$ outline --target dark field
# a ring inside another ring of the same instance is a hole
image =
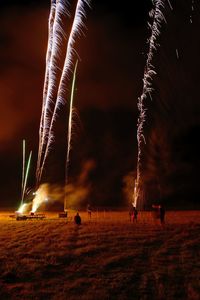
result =
[[[9,213],[1,213],[0,218],[0,299],[67,299],[121,299],[200,299],[200,275],[199,250],[200,238],[199,234],[200,224],[200,211],[178,212],[167,212],[165,229],[158,224],[155,224],[150,213],[140,213],[138,223],[130,223],[127,212],[105,212],[92,214],[92,221],[88,220],[87,213],[81,213],[83,224],[79,227],[72,222],[73,212],[68,223],[63,219],[58,219],[56,214],[49,214],[45,220],[38,220],[16,221],[8,217]]]

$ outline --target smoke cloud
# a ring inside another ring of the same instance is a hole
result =
[[[56,202],[63,203],[64,205],[64,199],[66,196],[67,202],[67,208],[77,208],[81,206],[84,202],[89,194],[90,190],[91,190],[91,186],[88,179],[90,173],[95,167],[95,162],[92,160],[86,160],[83,165],[81,172],[78,177],[76,181],[72,183],[70,183],[65,186],[58,185],[46,183],[40,185],[32,202],[32,212],[36,212],[39,208],[44,209],[48,205],[50,205]]]

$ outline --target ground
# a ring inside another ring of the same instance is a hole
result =
[[[9,217],[9,213],[4,212],[0,213],[0,299],[4,300],[9,299],[52,299],[56,300],[69,299],[103,300],[112,299],[124,300],[129,299],[200,299],[200,278],[199,247],[200,211],[191,211],[167,212],[166,219],[166,224],[164,228],[159,224],[154,223],[151,214],[147,212],[139,213],[138,223],[131,223],[127,212],[111,212],[105,211],[91,214],[93,219],[89,220],[86,213],[80,213],[82,217],[82,225],[78,226],[73,223],[74,212],[70,213],[68,222],[64,219],[58,219],[56,214],[46,214],[47,218],[43,220],[35,220],[17,221]]]

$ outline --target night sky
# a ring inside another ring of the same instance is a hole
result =
[[[88,179],[92,188],[88,199],[95,205],[121,205],[125,202],[123,192],[125,179],[129,173],[135,176],[137,157],[137,100],[142,92],[142,82],[148,48],[147,39],[151,33],[147,25],[149,18],[148,12],[151,8],[151,0],[134,1],[134,8],[130,1],[118,4],[113,0],[93,0],[91,9],[87,9],[87,15],[85,35],[76,41],[76,45],[81,61],[78,67],[75,101],[75,105],[79,113],[78,124],[74,138],[69,173],[70,182],[74,182],[86,161],[93,160],[95,166]],[[159,42],[160,46],[154,56],[154,63],[157,73],[153,81],[154,92],[146,104],[148,109],[145,127],[146,144],[143,150],[143,171],[144,195],[149,203],[157,199],[162,200],[171,207],[197,207],[200,195],[198,186],[199,172],[199,152],[198,140],[200,124],[199,110],[200,106],[199,96],[200,42],[199,30],[200,22],[200,4],[196,1],[172,0],[173,12],[166,3],[164,13],[167,22],[162,27]],[[0,19],[0,152],[1,178],[0,187],[1,195],[0,200],[1,206],[17,205],[20,194],[22,153],[22,139],[26,138],[28,148],[33,150],[34,157],[29,185],[34,188],[38,143],[38,131],[41,111],[47,39],[47,30],[50,1],[14,1],[5,1],[1,4]],[[63,108],[57,122],[55,144],[47,162],[42,182],[63,183],[66,148],[67,109]]]

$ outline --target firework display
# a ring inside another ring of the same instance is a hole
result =
[[[156,74],[155,68],[153,64],[153,58],[154,54],[159,46],[157,41],[160,34],[161,27],[163,22],[166,22],[164,16],[163,11],[165,7],[165,0],[153,0],[153,8],[150,14],[153,21],[151,27],[151,35],[149,39],[149,47],[143,81],[143,88],[142,95],[139,97],[138,102],[139,115],[138,122],[137,132],[138,148],[137,172],[136,187],[134,193],[135,206],[142,206],[139,202],[141,197],[141,192],[142,186],[141,179],[142,157],[143,151],[142,149],[145,142],[144,128],[146,119],[146,112],[147,110],[146,105],[146,101],[151,98],[151,94],[153,90],[153,79]],[[171,3],[170,6],[172,9]]]
[[[85,17],[85,6],[90,4],[90,0],[78,0],[76,7],[73,21],[67,44],[66,55],[58,89],[56,92],[57,97],[55,102],[52,98],[54,92],[57,73],[57,62],[59,55],[59,50],[62,45],[60,44],[61,36],[64,32],[61,15],[68,13],[66,1],[56,1],[56,8],[52,1],[50,16],[54,15],[54,9],[55,11],[55,15],[53,19],[53,26],[51,21],[49,27],[49,38],[47,50],[47,60],[45,82],[44,87],[43,104],[40,127],[40,136],[38,157],[37,170],[36,174],[37,178],[38,185],[41,179],[44,167],[49,151],[51,145],[54,139],[54,133],[53,128],[58,111],[62,105],[66,104],[66,90],[73,64],[74,57],[76,52],[74,47],[76,38],[81,33],[83,26],[83,21]],[[51,115],[50,110],[50,108],[53,101],[53,111]]]
[[[43,100],[40,124],[39,133],[39,141],[38,156],[36,174],[36,194],[33,200],[32,207],[32,212],[35,213],[38,208],[47,198],[46,194],[44,195],[39,185],[42,177],[43,171],[50,148],[54,140],[54,125],[56,121],[57,113],[66,102],[66,93],[70,76],[74,63],[73,63],[76,52],[75,49],[75,45],[76,37],[80,36],[84,26],[83,20],[86,16],[85,9],[85,5],[89,6],[90,2],[89,0],[78,0],[75,11],[71,29],[67,43],[66,54],[61,75],[59,84],[56,91],[56,83],[59,77],[58,74],[58,65],[61,49],[63,47],[62,40],[65,35],[62,18],[65,15],[69,16],[69,12],[68,8],[69,4],[66,0],[59,0],[57,1],[51,1],[51,4],[48,29],[49,33],[46,57],[46,67],[43,92]],[[68,145],[66,159],[66,175],[65,182],[67,182],[70,149],[71,145],[73,114],[73,103],[77,65],[78,63],[78,59],[75,64],[73,75],[71,91],[68,124],[68,133],[67,137]],[[22,198],[21,205],[18,212],[22,213],[26,207],[24,204],[24,197],[30,165],[32,153],[30,153],[25,174],[25,141],[23,141],[23,156],[22,179]],[[65,197],[64,206],[66,206],[66,195]],[[54,96],[56,93],[56,100]]]

